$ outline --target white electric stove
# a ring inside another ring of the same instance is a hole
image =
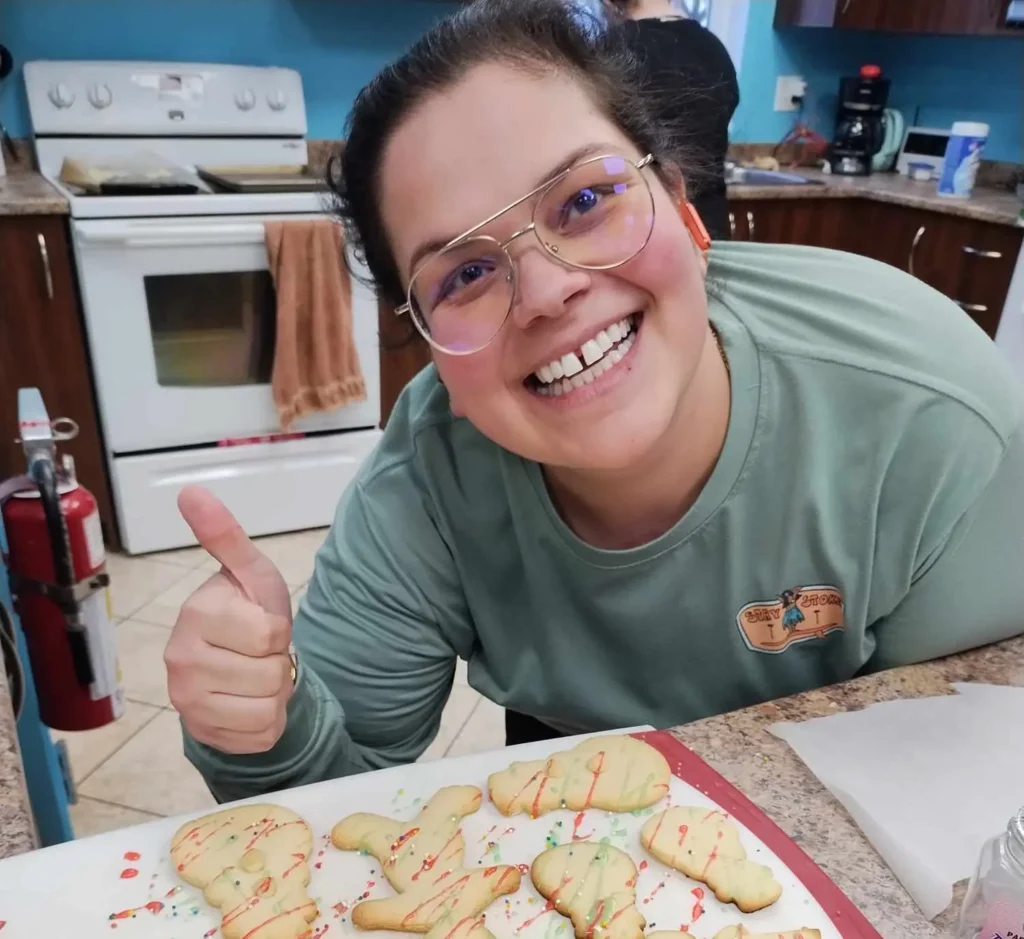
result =
[[[318,192],[220,193],[204,184],[194,195],[86,195],[63,184],[58,177],[66,157],[99,163],[150,154],[193,172],[196,166],[306,166],[306,117],[300,76],[292,70],[182,63],[28,62],[24,71],[35,145],[41,173],[69,199],[73,242],[110,473],[123,541],[129,553],[156,551],[195,543],[176,509],[176,494],[185,483],[204,484],[224,500],[252,536],[330,524],[338,498],[379,438],[379,366],[376,299],[357,277],[352,283],[355,340],[367,388],[366,402],[304,419],[287,435],[281,434],[269,387],[277,310],[262,229],[265,221],[322,215],[328,205]],[[350,255],[351,270],[363,273]]]

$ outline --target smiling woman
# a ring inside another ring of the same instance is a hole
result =
[[[630,55],[551,0],[478,0],[434,28],[363,90],[355,104],[343,157],[339,210],[383,297],[404,310],[431,344],[434,361],[403,393],[378,449],[345,495],[294,625],[298,682],[288,683],[289,600],[282,580],[211,496],[189,491],[181,507],[199,537],[226,567],[184,607],[167,650],[171,697],[185,719],[187,752],[222,799],[415,760],[435,735],[459,657],[468,660],[471,686],[508,709],[509,741],[640,724],[673,725],[894,665],[939,656],[1019,633],[1024,625],[1024,437],[1020,396],[991,343],[955,305],[902,272],[852,255],[786,246],[711,243],[687,197],[687,160],[643,107]]]

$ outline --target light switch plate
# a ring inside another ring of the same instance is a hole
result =
[[[804,78],[798,75],[779,75],[777,79],[775,92],[774,111],[795,111],[799,109],[799,105],[793,102],[793,97],[802,97],[806,94],[807,84]]]

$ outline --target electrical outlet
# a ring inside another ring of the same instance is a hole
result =
[[[794,75],[779,75],[777,79],[774,103],[774,112],[799,110],[799,103],[794,103],[793,98],[801,98],[805,96],[808,85],[802,76]]]

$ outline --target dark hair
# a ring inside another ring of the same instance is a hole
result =
[[[642,88],[637,61],[622,42],[618,31],[602,32],[591,14],[558,0],[478,0],[441,21],[359,92],[348,120],[346,139],[340,159],[340,178],[330,180],[348,240],[369,268],[379,297],[395,305],[405,301],[401,279],[381,218],[379,204],[382,158],[388,142],[407,115],[425,99],[457,82],[472,66],[498,61],[532,74],[564,74],[578,81],[603,111],[644,153],[653,153],[664,181],[676,185],[686,161],[682,143],[669,127],[658,123]]]
[[[609,10],[617,17],[621,19],[626,19],[639,5],[639,0],[603,0],[605,8]]]

